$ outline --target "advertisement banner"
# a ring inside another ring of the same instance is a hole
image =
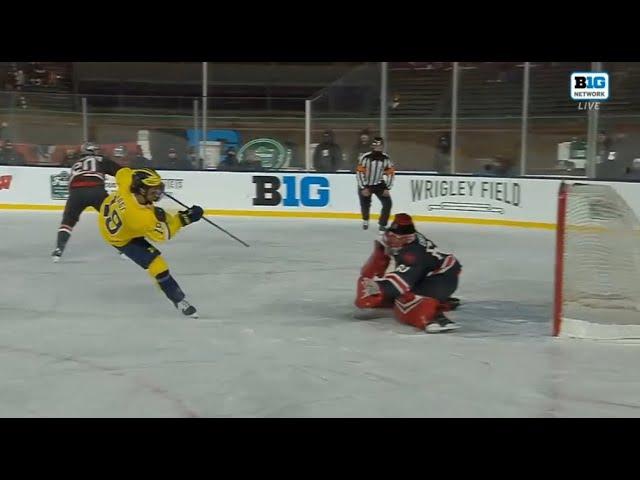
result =
[[[158,171],[166,185],[166,191],[187,205],[200,205],[211,215],[233,215],[360,219],[360,209],[356,179],[353,174],[339,174],[197,171]],[[435,175],[412,175],[397,175],[391,193],[393,205],[392,213],[405,212],[414,216],[417,221],[427,221],[546,228],[553,228],[556,219],[559,179],[504,178],[490,177],[454,177]],[[25,209],[62,210],[68,196],[69,170],[60,168],[0,166],[0,209]],[[599,183],[613,186],[640,218],[640,183],[628,182],[591,182],[586,180],[581,183]],[[376,219],[382,207],[375,197],[372,202],[371,218]],[[180,208],[166,197],[159,203],[163,208],[172,209]],[[116,187],[114,178],[107,176],[106,189],[111,193]]]

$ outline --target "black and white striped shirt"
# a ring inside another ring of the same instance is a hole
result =
[[[390,189],[393,183],[395,172],[394,164],[386,153],[372,151],[362,155],[359,160],[356,172],[357,179],[359,188],[363,188],[380,184],[384,181],[388,190]]]

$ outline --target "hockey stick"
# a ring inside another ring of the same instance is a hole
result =
[[[202,219],[203,220],[220,230],[240,243],[247,247],[250,245],[240,239],[224,229],[208,219],[203,216]],[[187,209],[191,208],[175,198],[168,194],[164,192],[164,196],[165,196]]]

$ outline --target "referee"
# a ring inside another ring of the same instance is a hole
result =
[[[371,151],[362,155],[359,160],[356,172],[356,176],[358,184],[358,190],[364,231],[368,229],[372,194],[375,194],[382,204],[382,209],[379,221],[379,231],[384,232],[390,216],[392,204],[390,193],[394,178],[395,170],[394,166],[388,155],[383,152],[384,142],[381,137],[374,137],[371,144]]]

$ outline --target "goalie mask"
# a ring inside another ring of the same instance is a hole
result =
[[[411,243],[416,240],[416,230],[410,215],[404,213],[400,213],[395,215],[393,222],[384,235],[384,243],[394,255],[398,253],[402,247]]]
[[[138,169],[133,171],[131,188],[131,192],[142,196],[146,201],[151,203],[159,201],[164,191],[165,187],[159,174],[155,170],[148,168]]]

